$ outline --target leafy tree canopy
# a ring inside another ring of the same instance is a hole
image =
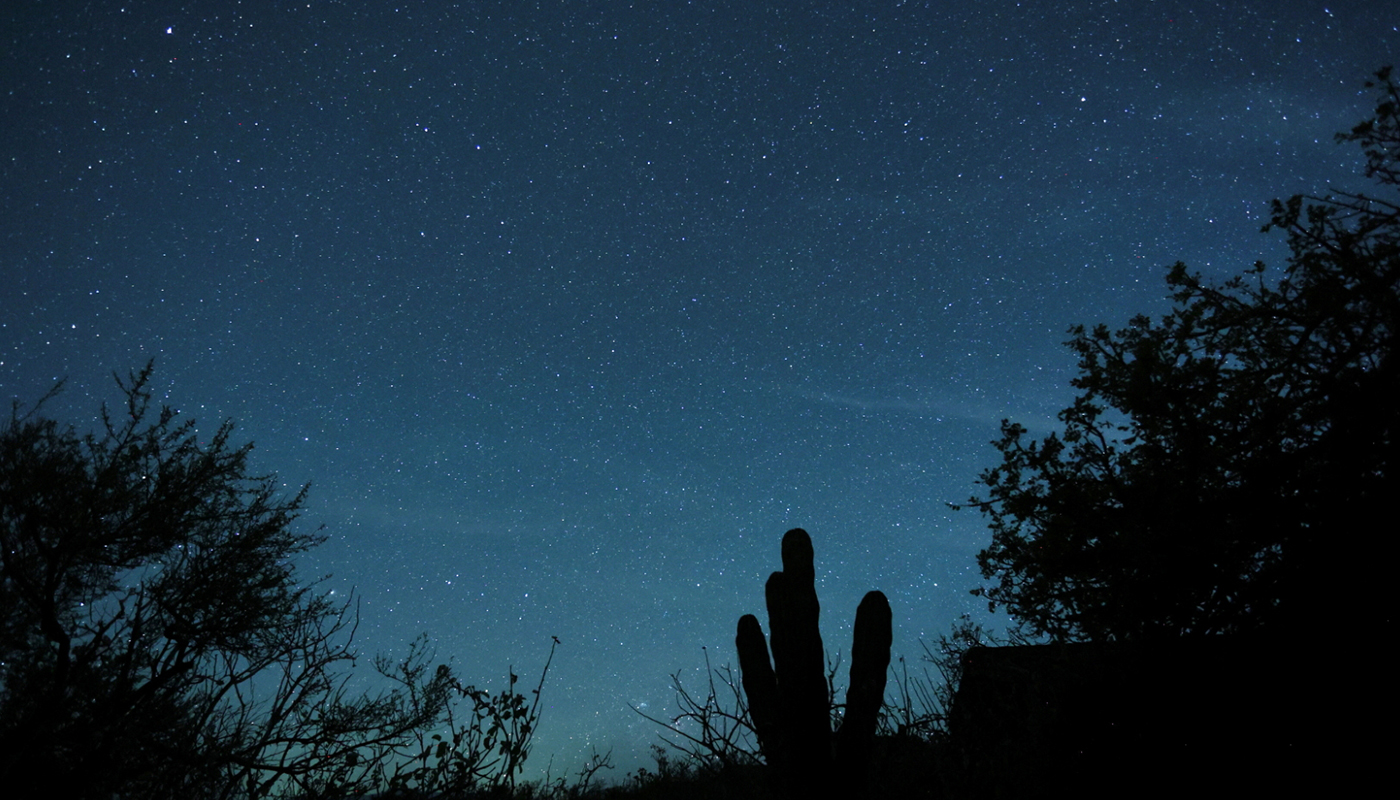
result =
[[[1064,641],[1297,629],[1340,618],[1376,620],[1382,614],[1381,579],[1364,571],[1393,520],[1400,392],[1395,351],[1400,308],[1400,95],[1388,68],[1377,73],[1382,94],[1374,116],[1337,139],[1361,144],[1375,192],[1301,196],[1274,202],[1268,229],[1285,231],[1292,256],[1276,284],[1262,263],[1223,284],[1213,285],[1178,262],[1167,276],[1174,308],[1160,320],[1139,316],[1122,329],[1072,327],[1069,345],[1079,358],[1076,401],[1058,415],[1065,430],[1034,442],[1021,425],[1004,420],[998,447],[1002,462],[981,475],[985,494],[969,502],[989,517],[993,542],[978,555],[981,572],[994,583],[973,592],[1008,610],[1027,633]]]

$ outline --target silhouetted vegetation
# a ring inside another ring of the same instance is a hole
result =
[[[538,718],[538,692],[530,703],[512,685],[497,695],[462,684],[446,665],[433,666],[424,640],[414,642],[403,659],[378,658],[375,666],[391,688],[376,694],[352,695],[347,689],[356,616],[353,598],[342,603],[298,582],[291,559],[322,542],[319,533],[301,531],[294,523],[307,491],[281,497],[275,477],[248,474],[249,445],[233,447],[228,422],[201,445],[191,421],[180,422],[171,409],[152,409],[149,367],[120,384],[126,402],[116,413],[103,408],[101,432],[84,435],[42,416],[43,401],[24,413],[17,405],[0,436],[0,767],[9,797],[237,798],[347,796],[378,790],[435,795],[486,788],[509,791],[521,771]]]
[[[1003,421],[999,465],[982,474],[988,493],[970,502],[989,516],[993,543],[977,556],[984,576],[997,582],[978,591],[994,608],[1003,607],[1029,632],[1063,642],[1272,630],[1316,633],[1334,624],[1337,615],[1322,600],[1347,600],[1347,615],[1376,615],[1383,606],[1380,582],[1347,577],[1367,549],[1357,537],[1386,518],[1395,496],[1400,373],[1395,354],[1400,313],[1400,97],[1388,69],[1377,74],[1383,94],[1373,117],[1337,139],[1360,144],[1367,158],[1366,173],[1385,197],[1350,192],[1275,201],[1267,229],[1285,230],[1292,256],[1276,284],[1262,263],[1224,284],[1211,284],[1178,263],[1167,277],[1175,308],[1158,321],[1139,315],[1123,330],[1073,328],[1069,346],[1079,355],[1078,399],[1059,415],[1065,431],[1028,443],[1024,426]]]
[[[782,539],[782,571],[773,572],[765,586],[773,660],[756,616],[746,615],[739,620],[736,643],[750,715],[766,762],[771,769],[779,797],[809,797],[826,792],[838,796],[855,794],[863,788],[885,688],[892,639],[890,606],[881,591],[868,592],[857,609],[849,686],[839,728],[833,737],[831,725],[832,707],[824,667],[826,658],[818,626],[819,604],[815,589],[814,555],[810,536],[801,528],[788,531]]]
[[[555,648],[528,696],[514,673],[498,694],[464,684],[419,638],[402,657],[374,660],[383,690],[360,695],[348,691],[357,616],[353,598],[341,602],[298,580],[292,561],[323,540],[295,524],[308,490],[282,495],[275,477],[248,474],[249,445],[234,446],[228,422],[201,443],[193,423],[152,405],[149,367],[118,382],[125,403],[89,435],[42,416],[46,397],[28,411],[16,404],[0,436],[0,767],[8,797],[237,798],[724,798],[1021,796],[1063,785],[1115,790],[1169,768],[1178,790],[1229,771],[1236,750],[1273,773],[1272,790],[1326,770],[1297,766],[1353,722],[1338,716],[1308,727],[1274,698],[1310,680],[1334,692],[1335,707],[1362,707],[1379,671],[1317,649],[1280,670],[1300,632],[1384,632],[1389,623],[1381,577],[1352,578],[1396,492],[1400,276],[1400,93],[1388,69],[1378,73],[1381,100],[1373,117],[1337,139],[1362,146],[1368,175],[1390,198],[1344,193],[1275,202],[1267,229],[1285,230],[1292,255],[1277,282],[1262,264],[1217,286],[1177,264],[1166,278],[1175,307],[1159,321],[1137,316],[1123,330],[1072,328],[1080,395],[1060,416],[1064,431],[1030,442],[1022,425],[1003,421],[999,465],[982,474],[987,494],[970,502],[989,516],[993,542],[977,559],[991,585],[977,592],[1016,620],[1009,642],[1045,637],[1056,645],[1005,648],[966,618],[924,654],[936,677],[896,669],[893,700],[886,697],[893,617],[883,593],[869,592],[858,608],[845,703],[820,640],[811,538],[798,528],[783,537],[782,563],[766,586],[772,656],[756,616],[741,618],[735,643],[743,673],[709,666],[703,695],[675,682],[679,714],[666,720],[653,767],[604,783],[611,755],[594,753],[573,779],[519,782],[540,718],[540,697]],[[1381,764],[1377,751],[1347,743],[1351,759]],[[1253,774],[1238,773],[1232,788],[1259,790]]]
[[[717,668],[712,666],[706,650],[706,695],[701,699],[685,687],[678,673],[671,675],[678,712],[670,719],[660,719],[634,708],[635,712],[665,729],[660,735],[661,741],[684,760],[699,769],[721,770],[763,764],[763,757],[759,750],[758,738],[738,677],[729,665]]]
[[[680,781],[709,786],[719,793],[696,796],[771,797],[775,791],[737,672],[728,666],[711,667],[707,652],[705,693],[693,692],[673,675],[677,712],[666,720],[637,712],[662,727],[660,737],[665,746],[654,748],[659,768],[630,776],[625,787],[660,784],[673,788]],[[980,627],[964,618],[949,636],[940,636],[934,645],[926,647],[923,659],[937,674],[916,668],[912,675],[904,658],[893,672],[889,695],[880,707],[871,747],[866,796],[881,797],[941,796],[942,776],[938,767],[947,752],[948,710],[960,670],[961,656],[968,648],[994,642]],[[847,707],[839,700],[841,658],[828,656],[824,673],[828,723],[833,729],[842,726]],[[822,791],[835,794],[839,787],[832,781]],[[828,762],[823,768],[836,771]],[[840,791],[854,792],[847,786]]]

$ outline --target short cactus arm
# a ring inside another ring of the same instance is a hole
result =
[[[763,751],[771,757],[777,741],[778,699],[778,687],[774,671],[770,663],[768,647],[760,624],[754,615],[745,615],[739,620],[736,640],[743,685],[751,720]]]

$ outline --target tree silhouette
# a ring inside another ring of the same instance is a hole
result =
[[[201,445],[191,422],[179,422],[171,409],[152,410],[148,367],[122,382],[126,406],[115,414],[103,409],[101,433],[84,435],[38,415],[43,403],[23,415],[17,405],[0,435],[0,765],[8,796],[234,797],[354,795],[396,786],[467,788],[511,785],[528,748],[539,710],[511,688],[495,696],[460,684],[447,666],[432,667],[422,639],[401,660],[377,659],[376,666],[394,688],[373,695],[353,695],[347,690],[355,607],[298,584],[291,559],[321,542],[321,536],[293,525],[307,491],[280,497],[276,477],[248,474],[249,445],[232,447],[229,422]],[[453,718],[454,701],[464,701],[470,710]]]
[[[1178,262],[1167,277],[1174,309],[1157,321],[1139,315],[1123,330],[1072,328],[1069,345],[1079,357],[1076,401],[1059,415],[1064,431],[1029,443],[1025,427],[1005,420],[997,446],[1003,460],[980,476],[987,493],[969,502],[989,516],[993,542],[978,557],[983,576],[996,582],[974,592],[1009,610],[1026,632],[1059,640],[1102,640],[1249,631],[1319,629],[1340,616],[1327,601],[1347,600],[1346,619],[1375,619],[1381,607],[1381,580],[1352,576],[1371,549],[1364,535],[1387,518],[1394,497],[1400,388],[1395,352],[1400,306],[1400,97],[1389,68],[1376,73],[1382,94],[1375,116],[1336,138],[1361,144],[1379,195],[1342,193],[1275,201],[1268,229],[1285,230],[1292,254],[1277,284],[1262,263],[1224,284],[1211,285]]]

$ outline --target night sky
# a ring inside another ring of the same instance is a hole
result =
[[[789,526],[812,532],[828,650],[848,650],[853,610],[867,589],[883,589],[895,610],[895,654],[915,657],[961,613],[983,619],[974,554],[989,538],[980,515],[946,507],[973,494],[1003,416],[1045,433],[1072,396],[1066,328],[1164,310],[1164,271],[1177,259],[1217,278],[1283,255],[1281,236],[1259,234],[1271,198],[1362,185],[1355,148],[1332,142],[1374,106],[1363,80],[1400,54],[1400,11],[1393,2],[643,2],[101,3],[11,1],[5,4],[0,74],[0,396],[32,403],[61,377],[69,386],[48,412],[88,429],[101,402],[118,398],[110,376],[155,361],[158,396],[208,429],[233,417],[239,441],[256,441],[255,468],[313,488],[301,524],[324,527],[329,541],[302,564],[303,575],[362,601],[361,651],[398,651],[424,630],[467,679],[500,690],[510,665],[532,687],[555,635],[559,641],[529,775],[573,773],[594,745],[627,769],[643,762],[658,730],[627,707],[667,714],[672,672],[698,686],[704,659],[731,663],[734,624],[742,613],[763,613],[762,587]]]

